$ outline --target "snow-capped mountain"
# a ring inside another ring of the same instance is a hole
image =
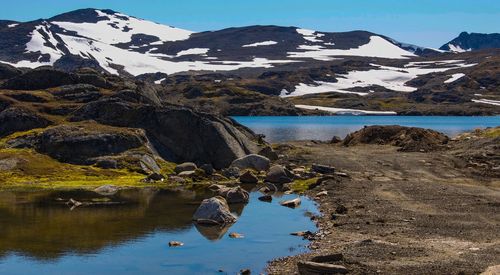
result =
[[[160,72],[169,74],[186,71],[226,71],[244,68],[266,68],[289,63],[315,61],[326,61],[353,56],[394,59],[405,59],[422,55],[437,54],[434,50],[397,42],[385,36],[363,31],[336,33],[321,32],[293,27],[263,26],[252,26],[197,33],[136,18],[109,10],[84,9],[62,14],[49,19],[26,22],[0,21],[0,62],[6,63],[19,67],[35,67],[49,65],[63,69],[72,69],[84,66],[99,68],[111,73],[136,75]]]
[[[474,33],[462,32],[458,37],[452,40],[441,47],[440,50],[456,52],[464,52],[476,50],[491,49],[496,48],[500,48],[500,33],[484,34],[478,33]]]

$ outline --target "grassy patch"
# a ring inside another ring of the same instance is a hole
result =
[[[150,186],[152,185],[140,182],[145,176],[141,174],[122,169],[105,169],[89,166],[72,165],[59,162],[49,157],[28,149],[2,149],[0,152],[0,188],[72,188],[92,188],[107,184],[112,184],[117,186],[132,187]]]
[[[318,178],[317,177],[313,178],[304,180],[295,180],[291,185],[291,189],[295,192],[304,192],[310,189],[309,188],[309,187],[317,182]]]
[[[500,137],[500,127],[496,127],[496,128],[485,129],[482,134],[482,136],[490,138],[495,138]]]

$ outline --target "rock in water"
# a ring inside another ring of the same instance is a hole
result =
[[[231,167],[237,167],[240,169],[253,169],[257,171],[266,171],[269,169],[270,165],[270,160],[267,158],[263,156],[255,154],[251,154],[238,159],[237,159],[232,162]]]
[[[204,223],[208,223],[204,221],[212,221],[216,224],[222,224],[233,223],[236,221],[236,217],[231,213],[227,202],[224,198],[220,196],[216,196],[209,199],[203,200],[201,204],[194,214],[193,216],[193,220],[199,222],[197,221],[201,221]]]
[[[301,203],[301,199],[300,198],[296,198],[296,199],[284,201],[280,203],[282,206],[291,207],[289,208],[294,208],[298,207]]]
[[[177,241],[170,241],[169,244],[170,247],[176,247],[183,246],[184,244],[184,243]]]
[[[99,187],[95,189],[94,188],[94,193],[95,192],[101,195],[106,196],[110,196],[116,194],[119,190],[119,188],[113,185],[104,185]]]
[[[218,193],[218,195],[224,197],[229,204],[236,203],[247,203],[249,200],[249,193],[245,190],[239,186],[233,188],[220,185],[214,185],[216,184],[209,186],[209,189],[214,191]]]
[[[266,181],[273,183],[281,184],[288,183],[292,182],[293,175],[290,171],[286,170],[283,166],[279,165],[274,165],[276,166],[271,167],[269,171],[266,176]]]
[[[174,170],[175,173],[180,174],[181,172],[194,171],[198,168],[197,167],[196,164],[189,162],[185,162],[187,163],[183,163],[176,166]]]

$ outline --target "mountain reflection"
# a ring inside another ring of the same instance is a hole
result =
[[[112,246],[143,237],[155,231],[181,231],[190,229],[193,225],[191,218],[202,199],[206,198],[207,194],[196,193],[191,191],[175,191],[145,189],[141,190],[123,190],[111,197],[104,197],[90,191],[80,191],[52,192],[48,191],[36,192],[0,192],[0,250],[0,258],[13,252],[40,260],[49,260],[56,259],[70,253],[77,254],[94,253],[108,246]],[[198,228],[201,234],[210,240],[219,240],[229,228]],[[78,207],[72,210],[66,203],[71,198],[91,205]],[[236,214],[241,215],[244,205],[230,206]]]

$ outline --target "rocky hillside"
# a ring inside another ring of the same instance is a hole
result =
[[[500,48],[500,33],[485,34],[479,33],[474,33],[462,32],[458,37],[452,40],[441,47],[440,50],[456,52],[476,51],[477,50],[489,49]]]
[[[73,73],[68,73],[44,67],[33,70],[19,71],[11,67],[4,67],[0,78],[0,110],[0,177],[4,183],[29,182],[37,183],[48,177],[53,181],[72,179],[77,180],[107,177],[132,181],[138,177],[157,174],[171,168],[170,162],[180,163],[188,161],[220,169],[228,167],[232,161],[245,155],[258,152],[265,144],[254,133],[230,119],[161,101],[155,87],[140,81],[134,81],[107,74],[101,74],[91,69],[82,69]]]

